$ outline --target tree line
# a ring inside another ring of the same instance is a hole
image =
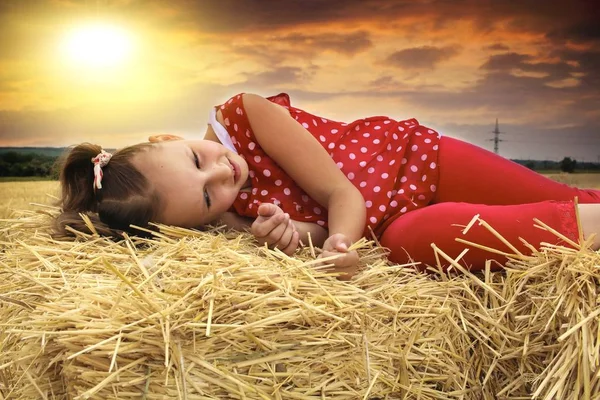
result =
[[[53,179],[58,179],[59,173],[57,163],[58,157],[35,153],[25,153],[14,151],[0,152],[0,177],[43,177]]]
[[[44,154],[40,153],[15,151],[0,151],[0,177],[42,177],[52,179],[58,179],[59,172],[57,162],[59,157],[55,155]],[[600,163],[582,162],[578,162],[574,159],[570,157],[566,157],[560,161],[536,160],[512,160],[535,171],[559,171],[571,173],[579,171],[600,172]]]

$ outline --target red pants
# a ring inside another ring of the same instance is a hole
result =
[[[474,270],[484,269],[485,261],[491,259],[500,263],[492,263],[493,269],[499,269],[506,260],[504,256],[468,246],[454,240],[460,238],[512,254],[511,250],[483,226],[475,223],[467,234],[462,234],[463,229],[477,214],[525,255],[532,252],[519,240],[519,236],[538,249],[541,242],[560,243],[560,239],[551,233],[533,226],[535,217],[574,241],[578,241],[578,230],[573,199],[577,197],[579,203],[600,203],[600,190],[587,190],[575,188],[554,181],[513,162],[476,146],[448,137],[442,137],[439,149],[439,182],[436,196],[431,205],[398,217],[385,231],[380,239],[381,245],[390,249],[390,260],[397,263],[420,262],[424,265],[437,265],[432,242],[451,258],[456,258],[466,247],[470,249],[460,262]],[[440,257],[443,266],[450,265]]]

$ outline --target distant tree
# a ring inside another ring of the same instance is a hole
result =
[[[524,163],[524,166],[532,170],[535,170],[536,165],[534,161],[529,160]]]
[[[574,172],[576,167],[577,161],[569,157],[565,157],[560,163],[560,167],[561,171],[568,173],[570,173]]]

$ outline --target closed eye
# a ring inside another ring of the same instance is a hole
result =
[[[205,186],[203,193],[207,209],[208,208],[210,208],[211,204],[211,200],[207,190]],[[200,163],[199,158],[196,152],[192,150],[195,165],[197,169],[200,169]]]

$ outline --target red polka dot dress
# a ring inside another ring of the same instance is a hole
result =
[[[315,138],[328,152],[338,167],[363,195],[367,213],[364,235],[370,237],[369,227],[379,236],[393,219],[412,210],[423,207],[430,203],[437,189],[438,176],[437,153],[440,135],[433,130],[420,125],[416,119],[397,121],[381,115],[357,120],[351,123],[345,123],[323,118],[291,106],[288,95],[283,93],[267,99],[288,109],[292,117],[312,134]],[[278,205],[295,220],[316,223],[327,228],[327,210],[307,195],[262,149],[255,138],[246,115],[241,93],[220,106],[225,126],[235,149],[248,163],[252,188],[250,192],[241,191],[232,206],[238,214],[256,218],[258,205],[263,202],[270,202]]]

